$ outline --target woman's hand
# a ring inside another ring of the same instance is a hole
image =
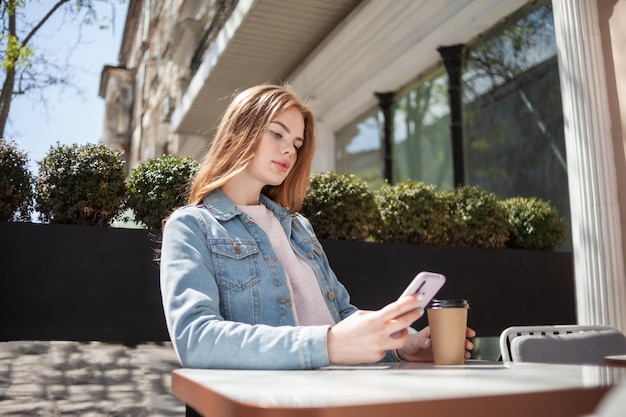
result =
[[[418,303],[416,297],[405,297],[392,303],[377,311],[358,311],[338,323],[329,330],[327,343],[329,359],[331,364],[346,364],[371,363],[376,362],[383,358],[387,350],[394,349],[399,349],[408,344],[408,333],[407,328],[423,314],[423,310],[418,308]]]
[[[431,347],[430,328],[427,326],[415,334],[410,335],[406,340],[405,345],[396,351],[402,360],[415,362],[420,361],[433,361],[433,355]],[[475,347],[470,340],[466,340],[465,346],[466,350],[465,355],[465,359],[470,359],[471,355],[470,351]],[[466,338],[471,338],[476,336],[476,332],[472,328],[467,328],[466,333]]]

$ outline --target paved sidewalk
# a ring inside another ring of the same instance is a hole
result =
[[[170,371],[180,367],[170,343],[156,344],[142,344],[134,347],[96,342],[0,342],[0,416],[64,416],[98,417],[105,416],[128,417],[142,416],[172,416],[183,417],[185,413],[184,405],[170,393]]]

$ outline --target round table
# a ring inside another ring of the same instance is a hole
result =
[[[607,366],[626,367],[626,354],[623,354],[619,355],[612,355],[606,356],[604,357],[604,361]]]

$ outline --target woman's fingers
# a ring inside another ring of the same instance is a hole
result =
[[[382,358],[386,350],[403,348],[409,336],[407,328],[423,314],[422,310],[418,308],[418,303],[416,297],[405,297],[376,311],[358,311],[335,325],[329,330],[328,347],[330,363],[340,363],[344,364],[353,363],[374,362]]]
[[[418,310],[418,302],[416,297],[403,297],[398,300],[387,305],[378,311],[379,314],[381,314],[384,320],[390,320],[397,317],[414,310]]]
[[[414,297],[403,297],[403,298],[389,304],[376,312],[385,323],[391,324],[395,327],[398,326],[397,330],[408,327],[415,321],[423,315],[423,309],[418,308],[418,300]]]

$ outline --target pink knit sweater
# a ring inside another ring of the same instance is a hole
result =
[[[236,206],[250,216],[261,228],[267,234],[287,276],[293,301],[294,314],[298,325],[332,325],[336,324],[327,307],[315,273],[308,263],[296,255],[278,219],[271,211],[261,204],[250,206]]]

